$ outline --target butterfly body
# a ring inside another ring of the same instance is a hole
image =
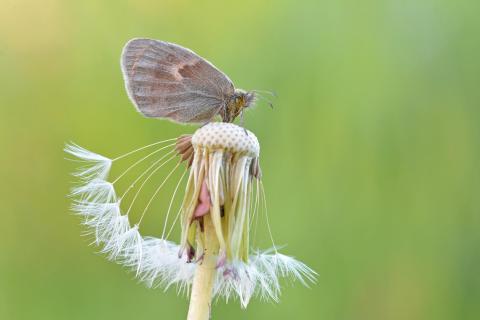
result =
[[[227,101],[223,110],[220,110],[220,114],[222,118],[223,122],[231,122],[242,113],[243,110],[253,104],[255,100],[255,94],[252,92],[247,92],[241,89],[236,89],[233,95],[229,97]]]
[[[138,111],[147,117],[163,118],[182,123],[204,123],[212,121],[218,114],[224,122],[233,122],[235,118],[241,114],[243,110],[253,104],[255,97],[255,93],[235,88],[231,80],[223,73],[205,59],[188,49],[172,43],[149,39],[132,39],[124,47],[121,59],[122,70],[128,95]]]

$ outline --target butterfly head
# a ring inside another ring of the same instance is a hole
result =
[[[248,91],[248,92],[241,89],[236,89],[233,95],[228,100],[226,105],[225,112],[223,112],[222,117],[224,122],[233,122],[233,120],[243,112],[244,108],[248,108],[250,106],[254,104],[256,96],[254,92]]]

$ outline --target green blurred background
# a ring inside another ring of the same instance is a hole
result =
[[[74,164],[64,160],[63,144],[71,140],[110,157],[145,144],[193,131],[194,127],[140,117],[125,94],[118,61],[123,44],[132,37],[149,37],[179,43],[208,58],[243,88],[274,89],[278,94],[273,111],[261,104],[246,115],[246,126],[257,134],[262,146],[262,163],[272,229],[278,244],[289,244],[283,251],[300,259],[319,272],[318,283],[309,289],[286,282],[279,305],[254,300],[245,311],[235,302],[214,304],[214,319],[480,319],[480,122],[480,26],[478,2],[429,0],[383,1],[328,0],[324,1],[196,1],[0,0],[0,194],[1,200],[0,285],[0,319],[185,319],[188,301],[171,290],[148,289],[134,280],[132,274],[101,257],[82,234],[79,218],[69,213],[70,201],[65,196],[71,186]],[[155,235],[160,229],[153,219],[148,221],[149,232]]]

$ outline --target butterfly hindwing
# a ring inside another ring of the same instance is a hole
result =
[[[126,44],[122,54],[121,63],[128,95],[139,111],[147,117],[166,118],[183,123],[203,123],[212,119],[224,105],[226,101],[234,92],[234,86],[230,79],[210,63],[190,50],[175,44],[151,39],[133,39]]]

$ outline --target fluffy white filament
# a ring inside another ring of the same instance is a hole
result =
[[[110,259],[119,263],[133,270],[138,278],[149,287],[161,287],[165,289],[175,285],[179,292],[187,292],[191,286],[196,266],[195,262],[187,263],[186,254],[179,258],[178,254],[180,246],[168,240],[141,236],[137,225],[131,225],[127,215],[123,215],[120,206],[121,199],[117,196],[114,185],[107,180],[113,160],[107,158],[82,148],[74,144],[66,146],[65,151],[74,156],[85,165],[73,175],[80,177],[81,184],[72,189],[71,195],[75,198],[72,208],[76,213],[83,217],[83,222],[87,229],[87,233],[94,236],[96,244],[102,247],[101,251]],[[279,253],[275,249],[262,252],[258,251],[249,256],[248,263],[237,258],[218,268],[214,290],[214,296],[227,299],[238,298],[241,303],[242,307],[246,307],[251,297],[257,295],[264,299],[271,299],[278,302],[280,290],[279,278],[286,277],[299,280],[306,285],[306,281],[314,281],[316,273],[306,265],[292,258]]]

